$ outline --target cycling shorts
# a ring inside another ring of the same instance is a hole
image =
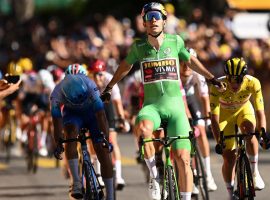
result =
[[[145,102],[144,106],[140,111],[138,115],[136,120],[136,124],[143,120],[148,120],[153,122],[154,126],[153,131],[157,130],[160,127],[162,119],[168,121],[167,132],[167,136],[179,136],[179,135],[184,137],[189,135],[190,127],[188,119],[186,115],[183,102],[182,97],[162,97],[155,101],[155,103],[149,103]],[[189,151],[191,150],[191,144],[189,139],[183,139],[181,140],[176,140],[172,145],[172,149],[185,149]]]
[[[89,110],[86,109],[84,112],[76,112],[75,110],[64,107],[62,112],[63,122],[64,126],[68,124],[72,124],[76,126],[77,130],[79,130],[82,128],[87,128],[91,134],[91,138],[94,144],[103,142],[103,137],[98,127],[97,120],[93,111]]]
[[[219,126],[221,131],[223,131],[225,136],[227,135],[231,135],[235,134],[235,124],[237,124],[239,128],[244,121],[248,121],[252,123],[254,126],[255,128],[256,124],[256,122],[255,113],[252,105],[249,100],[243,107],[238,110],[239,111],[234,112],[220,108],[220,113],[223,113],[220,115],[220,119]],[[230,138],[225,140],[225,149],[230,150],[234,150],[237,146],[235,145],[237,145],[234,138]]]

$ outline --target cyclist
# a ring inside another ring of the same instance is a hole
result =
[[[190,128],[187,117],[185,113],[182,97],[179,85],[179,60],[184,61],[189,64],[192,63],[191,67],[211,80],[211,82],[221,88],[221,83],[217,81],[211,73],[205,69],[203,65],[185,49],[184,43],[180,36],[176,35],[166,34],[163,31],[166,21],[166,12],[163,5],[159,3],[152,2],[145,5],[142,10],[143,25],[146,29],[147,37],[141,39],[135,40],[126,58],[120,64],[112,79],[103,92],[101,96],[102,100],[109,101],[113,86],[123,78],[130,70],[134,62],[139,61],[142,73],[142,79],[144,86],[144,104],[137,117],[136,122],[136,130],[137,134],[145,138],[151,138],[153,131],[158,129],[162,120],[168,120],[168,136],[173,136],[181,134],[186,137],[189,134]],[[172,144],[174,157],[179,167],[179,179],[181,195],[184,200],[191,198],[192,184],[192,174],[190,166],[190,152],[191,146],[189,140],[179,140]],[[150,172],[149,194],[152,199],[161,199],[159,183],[159,177],[156,166],[155,159],[155,150],[152,143],[145,144],[145,160]]]
[[[200,103],[201,101],[204,113],[204,116],[208,116],[210,112],[209,96],[208,91],[208,87],[205,78],[199,74],[189,68],[185,63],[181,63],[180,74],[181,74],[181,78],[184,88],[186,92],[186,96],[189,110],[190,110],[193,120],[193,125],[198,128],[200,134],[198,138],[198,142],[202,155],[207,177],[207,186],[210,191],[216,191],[217,187],[214,180],[212,176],[210,164],[210,149],[209,144],[206,133],[205,124],[205,120],[201,119],[202,115]],[[190,54],[197,58],[197,54],[194,49],[189,49]]]
[[[110,102],[111,103],[108,103],[104,104],[105,113],[109,123],[109,131],[110,141],[113,145],[114,147],[113,154],[116,174],[115,175],[116,188],[120,190],[125,186],[125,182],[123,178],[122,179],[121,160],[121,155],[120,148],[117,141],[116,120],[114,119],[118,118],[117,121],[120,121],[119,126],[122,126],[117,128],[121,128],[124,129],[125,125],[125,120],[124,111],[121,98],[120,90],[118,86],[116,84],[112,90],[112,98]],[[93,76],[93,78],[98,87],[100,91],[104,90],[106,85],[108,84],[112,77],[112,75],[106,71],[106,65],[104,61],[100,60],[95,60],[90,66],[89,70]],[[116,112],[116,118],[115,115],[115,114],[114,109]],[[97,170],[97,173],[99,173],[99,170]]]
[[[92,139],[97,156],[101,164],[101,173],[106,189],[106,196],[107,200],[113,199],[113,178],[112,163],[108,151],[104,149],[102,144],[103,138],[101,134],[102,131],[108,139],[108,125],[103,104],[99,97],[99,92],[96,84],[92,81],[83,73],[71,74],[66,74],[63,80],[57,84],[50,97],[51,105],[51,114],[53,119],[54,129],[54,137],[56,145],[55,156],[57,158],[61,158],[60,154],[64,151],[63,146],[59,144],[59,140],[62,136],[62,130],[64,129],[65,138],[73,138],[77,136],[80,128],[84,127],[89,129],[92,135]],[[71,196],[77,199],[83,198],[81,180],[78,171],[78,155],[76,147],[77,143],[66,143],[65,153],[71,173]],[[79,64],[75,64],[77,69],[84,69]]]
[[[266,128],[266,120],[264,110],[264,105],[260,82],[257,78],[247,74],[248,68],[243,58],[235,58],[232,58],[226,61],[224,68],[225,76],[221,77],[220,80],[227,84],[226,90],[222,92],[217,91],[215,87],[210,87],[210,100],[211,114],[212,128],[215,139],[218,141],[220,131],[224,131],[224,135],[230,135],[234,132],[235,123],[240,128],[242,133],[250,133],[255,131],[256,121],[254,110],[249,98],[253,95],[257,119],[258,120],[257,127],[259,128]],[[223,158],[223,163],[222,170],[224,181],[225,181],[230,198],[232,199],[234,183],[234,171],[236,160],[235,147],[236,149],[236,143],[234,139],[225,140],[226,146],[222,154]],[[247,152],[249,156],[254,182],[255,189],[262,190],[265,186],[264,182],[261,177],[258,170],[258,142],[255,136],[253,136],[247,139]],[[216,148],[220,148],[220,144],[217,144]]]

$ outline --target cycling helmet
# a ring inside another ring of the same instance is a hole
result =
[[[188,51],[190,54],[191,55],[197,58],[197,54],[195,50],[193,48],[189,48]]]
[[[74,105],[79,105],[83,104],[86,100],[88,96],[87,87],[86,83],[83,80],[81,76],[77,76],[72,74],[67,74],[63,80],[61,89],[65,97],[68,102]]]
[[[224,69],[225,74],[229,76],[243,76],[247,74],[247,68],[248,70],[246,63],[243,59],[244,58],[232,58],[228,60],[227,59]]]
[[[18,66],[19,64],[22,68],[24,72],[28,72],[33,70],[33,63],[31,59],[26,57],[25,58],[21,58],[18,62]]]
[[[106,65],[104,61],[100,60],[96,60],[90,67],[90,71],[93,73],[96,73],[106,71]]]
[[[22,66],[21,66],[14,62],[10,62],[8,65],[7,69],[7,73],[10,75],[19,75],[23,74],[23,70]]]
[[[168,19],[167,18],[167,12],[162,4],[155,2],[150,2],[152,3],[145,4],[142,10],[141,15],[144,20],[144,18],[146,13],[150,11],[159,11],[162,15],[164,20]]]
[[[65,72],[65,74],[82,74],[87,75],[87,71],[86,70],[82,65],[78,64],[72,64],[68,66]]]
[[[53,78],[54,81],[57,82],[60,80],[62,80],[64,78],[64,74],[63,70],[55,65],[49,65],[47,68],[48,71],[52,74]]]

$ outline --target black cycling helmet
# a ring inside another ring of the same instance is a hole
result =
[[[224,71],[227,77],[230,78],[238,79],[238,82],[242,82],[243,78],[247,73],[248,69],[247,65],[243,58],[234,57],[236,58],[232,58],[226,61],[226,63],[224,67]]]

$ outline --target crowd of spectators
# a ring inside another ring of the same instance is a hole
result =
[[[35,70],[45,68],[50,65],[55,65],[64,68],[71,63],[82,63],[89,65],[96,58],[104,60],[107,64],[108,71],[113,73],[117,67],[119,60],[125,56],[131,44],[136,37],[141,37],[145,33],[140,14],[133,19],[126,18],[118,19],[111,15],[104,16],[100,14],[94,14],[90,21],[87,17],[75,22],[55,16],[46,20],[35,17],[28,21],[20,24],[16,19],[9,16],[0,16],[0,68],[3,74],[9,62],[13,61],[22,57],[28,57],[33,61]],[[223,62],[232,56],[243,56],[249,67],[249,73],[258,77],[262,84],[265,98],[265,111],[270,110],[270,105],[267,101],[270,97],[270,83],[268,80],[270,73],[270,38],[266,39],[239,39],[235,38],[231,29],[232,25],[232,19],[237,11],[229,9],[225,11],[222,16],[218,15],[206,18],[203,11],[199,8],[195,8],[187,19],[175,15],[174,7],[170,4],[165,5],[168,12],[168,16],[166,28],[166,32],[180,34],[185,41],[187,47],[193,48],[197,51],[198,57],[205,66],[213,73],[217,76],[223,75]],[[134,69],[138,69],[137,65]]]

